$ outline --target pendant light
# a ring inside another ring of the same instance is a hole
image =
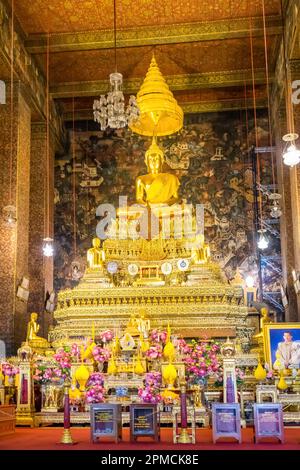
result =
[[[46,204],[46,235],[43,241],[42,251],[44,256],[48,258],[53,257],[54,251],[54,247],[53,243],[54,241],[50,235],[50,141],[50,132],[49,99],[49,50],[50,46],[49,39],[49,32],[47,38],[47,43],[46,66],[46,196],[45,200]]]
[[[3,215],[6,222],[9,227],[14,227],[17,221],[17,217],[16,215],[17,211],[12,199],[12,189],[13,167],[13,140],[14,118],[14,53],[14,0],[11,0],[11,33],[10,56],[10,116],[10,146],[9,169],[9,204],[3,208]]]
[[[287,125],[288,133],[283,136],[282,139],[284,143],[283,154],[283,160],[285,165],[292,167],[296,165],[300,162],[300,150],[296,147],[296,142],[299,136],[295,131],[294,124],[294,118],[292,106],[292,89],[290,75],[290,69],[289,62],[288,53],[286,45],[286,29],[285,25],[286,21],[286,18],[284,14],[283,1],[281,0],[281,11],[283,26],[283,50],[284,58],[285,80],[286,113],[287,119]]]

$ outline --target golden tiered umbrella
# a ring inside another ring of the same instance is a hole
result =
[[[137,104],[140,111],[140,116],[138,120],[129,125],[132,131],[145,136],[164,136],[172,134],[180,130],[183,125],[183,112],[173,95],[160,71],[154,56],[153,56],[149,68],[143,83],[137,95]]]

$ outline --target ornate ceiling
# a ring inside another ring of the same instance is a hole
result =
[[[261,0],[142,0],[116,0],[117,18],[117,28],[126,29],[143,26],[157,26],[198,22],[208,22],[216,20],[261,16],[262,12],[262,5]],[[24,0],[15,2],[17,16],[26,34],[90,31],[109,29],[113,27],[113,0]],[[265,0],[266,15],[278,15],[280,11],[280,2],[276,0]]]
[[[262,0],[116,0],[117,12],[117,69],[124,75],[124,88],[126,93],[136,92],[148,68],[153,51],[162,72],[179,100],[193,108],[208,109],[211,102],[214,110],[219,104],[226,110],[230,102],[232,107],[243,100],[245,84],[251,85],[250,28],[253,36],[255,79],[259,89],[261,105],[264,99],[265,64],[262,12]],[[47,35],[49,32],[50,52],[50,89],[53,97],[60,100],[67,114],[69,112],[68,99],[73,96],[78,100],[78,113],[85,110],[92,97],[107,90],[109,74],[113,71],[113,0],[23,0],[15,2],[16,15],[24,34],[26,48],[37,60],[40,67],[45,72]],[[268,36],[268,53],[271,75],[274,70],[281,31],[280,0],[265,0],[266,21]]]

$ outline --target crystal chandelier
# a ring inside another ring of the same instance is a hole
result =
[[[121,73],[115,72],[110,74],[110,92],[106,95],[100,95],[100,99],[94,101],[93,108],[94,120],[100,124],[101,130],[105,130],[108,127],[115,129],[123,128],[129,124],[131,124],[137,120],[139,116],[139,109],[137,106],[135,96],[131,95],[125,111],[125,101],[122,89],[123,77]]]
[[[100,124],[101,130],[105,130],[108,127],[115,129],[123,128],[129,124],[131,124],[137,120],[139,116],[139,109],[137,105],[135,96],[131,95],[127,106],[125,110],[125,101],[122,89],[123,81],[123,77],[121,73],[117,72],[117,65],[116,54],[117,50],[116,45],[116,0],[114,0],[114,45],[115,67],[115,72],[110,74],[110,90],[106,96],[101,94],[99,100],[94,100],[93,108],[94,120]]]
[[[282,211],[280,207],[279,200],[281,199],[281,195],[277,193],[273,193],[269,195],[269,200],[273,203],[271,207],[270,213],[271,217],[276,219],[281,217],[282,213]]]

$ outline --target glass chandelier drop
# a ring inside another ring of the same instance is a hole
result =
[[[266,235],[266,231],[265,229],[262,229],[258,230],[259,235],[257,245],[260,250],[264,250],[268,248],[269,244],[269,241]]]
[[[278,193],[273,193],[269,195],[269,200],[272,201],[272,205],[271,207],[270,214],[272,218],[277,219],[281,217],[282,213],[279,202],[281,198],[281,195]]]
[[[283,160],[285,164],[291,167],[295,166],[296,165],[300,162],[300,151],[297,147],[295,143],[295,142],[298,138],[299,137],[297,133],[289,133],[291,134],[287,134],[282,138],[285,143],[285,147],[283,153]]]
[[[116,45],[116,0],[114,0],[114,44],[115,66],[115,72],[110,74],[110,90],[106,96],[101,94],[99,100],[94,100],[93,108],[94,120],[100,124],[101,130],[105,130],[108,127],[115,129],[123,128],[137,120],[139,116],[139,109],[136,102],[136,97],[133,95],[130,96],[128,104],[125,110],[125,101],[122,89],[123,81],[123,77],[121,73],[117,72],[117,65],[116,54],[117,50]]]
[[[3,207],[3,213],[5,220],[10,227],[11,225],[11,227],[15,225],[17,221],[16,213],[16,209],[15,206],[11,205],[10,205]]]
[[[53,239],[49,237],[47,237],[43,239],[43,245],[42,249],[43,251],[43,255],[46,257],[52,257],[54,253]]]

